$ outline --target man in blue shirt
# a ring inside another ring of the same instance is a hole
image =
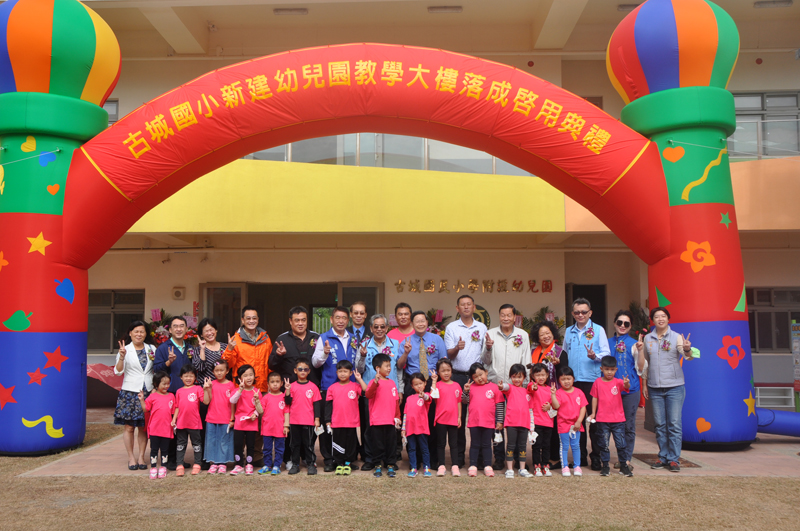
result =
[[[155,353],[153,367],[153,372],[164,371],[170,374],[169,392],[174,393],[183,386],[180,376],[180,371],[183,366],[192,363],[194,349],[183,339],[188,330],[186,319],[182,316],[173,316],[170,321],[168,328],[170,339],[159,345]],[[177,444],[177,438],[172,438],[170,442],[167,466],[168,470],[176,470],[177,466],[176,460]],[[185,466],[185,463],[180,463]]]
[[[412,323],[415,333],[405,339],[402,344],[403,351],[397,362],[397,368],[404,371],[404,390],[401,405],[401,413],[405,412],[405,402],[408,396],[414,395],[410,376],[417,372],[421,372],[427,380],[425,390],[429,391],[431,386],[430,377],[430,371],[435,370],[438,360],[447,357],[447,352],[444,342],[441,337],[428,331],[429,322],[424,311],[417,311],[412,314]],[[429,420],[430,434],[428,438],[429,448],[436,448],[437,443],[433,426],[435,415],[435,403],[432,403],[429,410]],[[431,452],[431,468],[436,469],[439,465],[435,452]],[[412,467],[421,468],[421,451],[419,455],[420,463],[411,463]]]
[[[370,330],[366,328],[365,323],[367,316],[366,304],[361,301],[356,301],[350,307],[350,313],[351,325],[346,329],[351,338],[355,343],[357,352],[366,343],[371,336]],[[365,434],[368,427],[368,401],[365,396],[361,396],[359,400],[360,422],[361,434]],[[365,463],[368,461],[364,445],[364,435],[358,448],[358,452]],[[367,409],[367,416],[363,413]],[[356,360],[358,363],[358,355]]]
[[[572,312],[575,324],[567,329],[564,340],[564,350],[568,351],[570,368],[574,371],[575,381],[574,385],[583,392],[588,400],[594,381],[602,375],[600,367],[602,358],[610,354],[606,333],[602,327],[594,325],[590,319],[592,314],[590,302],[582,297],[573,301]],[[598,471],[602,469],[600,458],[596,424],[592,423],[589,428],[588,436],[592,444],[591,452],[588,457],[591,461],[591,469]],[[581,466],[587,466],[587,436],[587,432],[581,432],[580,440],[581,456]]]
[[[357,368],[362,375],[362,379],[368,385],[375,378],[376,372],[372,363],[373,358],[379,354],[386,354],[392,359],[392,369],[388,377],[398,386],[398,392],[402,393],[398,380],[395,363],[400,355],[400,344],[395,340],[387,337],[388,321],[384,315],[376,314],[371,317],[370,322],[372,336],[371,340],[362,343],[357,360]],[[373,446],[369,431],[369,410],[367,398],[362,395],[360,405],[360,419],[363,427],[366,423],[367,428],[362,428],[362,440],[363,448],[362,455],[364,463],[362,470],[369,471],[375,468],[372,458],[374,454]]]

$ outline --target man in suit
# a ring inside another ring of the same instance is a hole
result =
[[[365,326],[367,315],[365,302],[359,301],[354,303],[350,307],[350,313],[351,325],[347,327],[347,332],[356,344],[357,353],[361,351],[360,347],[367,344],[372,336],[371,330]],[[371,456],[366,454],[369,452],[364,443],[364,436],[369,425],[368,408],[368,401],[364,395],[359,398],[360,426],[361,440],[359,446],[359,453],[364,463],[371,463]],[[359,355],[357,355],[357,364],[359,360]]]

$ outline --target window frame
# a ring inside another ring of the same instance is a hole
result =
[[[88,348],[89,340],[87,330],[87,354],[108,354],[113,353],[116,349],[116,343],[120,338],[114,338],[114,328],[116,315],[132,314],[135,315],[141,314],[141,319],[146,322],[145,317],[145,301],[146,294],[145,289],[90,289],[89,294],[106,293],[111,295],[110,305],[88,307],[88,315],[111,315],[108,332],[109,344],[109,349]],[[133,293],[142,295],[142,304],[115,304],[116,293]]]

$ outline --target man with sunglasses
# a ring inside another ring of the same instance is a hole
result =
[[[601,359],[610,354],[608,342],[605,330],[601,327],[593,324],[591,320],[592,311],[590,302],[582,297],[574,301],[572,305],[572,313],[575,323],[566,330],[564,341],[564,349],[568,351],[570,367],[574,372],[575,381],[574,386],[582,391],[586,397],[590,396],[592,386],[595,380],[601,376]],[[581,454],[580,459],[580,466],[587,466],[588,460],[591,459],[591,469],[598,471],[602,469],[600,457],[596,423],[591,423],[588,432],[588,437],[591,441],[591,453],[587,455],[587,432],[581,432],[580,437]],[[561,465],[566,466],[567,462]]]

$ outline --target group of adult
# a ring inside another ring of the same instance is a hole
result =
[[[509,303],[499,307],[499,326],[489,329],[474,317],[475,301],[469,294],[457,298],[458,318],[446,326],[444,338],[429,331],[428,315],[401,301],[395,308],[396,327],[390,330],[389,319],[380,313],[367,318],[366,304],[359,302],[332,310],[331,328],[320,335],[308,329],[309,312],[299,305],[289,311],[289,329],[272,341],[260,326],[256,308],[243,307],[240,329],[224,343],[217,340],[219,328],[214,320],[206,317],[198,325],[199,345],[193,347],[184,339],[188,329],[184,316],[171,317],[168,327],[170,338],[156,348],[150,344],[149,326],[140,320],[130,324],[127,341],[121,341],[114,372],[124,377],[115,412],[115,424],[125,425],[124,439],[130,469],[147,469],[145,453],[147,444],[144,413],[137,397],[139,392],[151,393],[153,372],[166,371],[171,375],[169,393],[181,387],[180,368],[188,363],[195,367],[200,382],[213,377],[213,367],[223,358],[235,376],[240,365],[248,364],[255,368],[259,390],[266,393],[268,372],[276,372],[293,383],[297,378],[294,369],[297,359],[309,359],[314,367],[310,379],[319,387],[324,401],[328,387],[337,381],[335,362],[346,359],[355,365],[367,382],[376,376],[371,361],[376,354],[387,354],[393,359],[391,377],[402,394],[401,411],[406,397],[413,394],[409,375],[434,370],[439,359],[449,358],[453,366],[452,379],[463,387],[469,380],[468,370],[473,363],[483,362],[492,382],[508,381],[509,368],[514,364],[544,363],[554,384],[564,367],[570,367],[575,375],[575,385],[588,396],[592,384],[600,375],[600,360],[611,354],[617,359],[618,377],[629,377],[632,387],[622,395],[626,419],[626,442],[632,450],[635,440],[635,423],[641,392],[652,402],[660,461],[652,466],[677,471],[681,445],[681,410],[685,394],[681,358],[691,359],[691,342],[669,328],[669,312],[664,308],[654,308],[649,314],[655,326],[644,338],[631,338],[632,314],[626,310],[617,311],[614,321],[615,334],[609,339],[604,329],[591,322],[591,303],[585,299],[576,299],[571,309],[575,324],[566,329],[562,348],[559,328],[552,322],[537,323],[532,330],[533,345],[526,331],[514,325],[518,311]],[[580,464],[600,471],[598,435],[594,424],[580,438]],[[319,447],[326,473],[334,470],[331,436],[326,432],[320,435]],[[463,411],[457,438],[459,467],[465,466],[467,407]],[[363,439],[359,449],[364,471],[374,468],[369,438]],[[551,444],[551,468],[560,468],[558,435],[554,429]],[[369,407],[363,396],[360,403],[361,434],[369,427]],[[505,447],[503,442],[495,446],[495,469],[504,469]],[[255,464],[260,467],[262,440],[258,433],[253,450]],[[172,439],[167,467],[174,470],[176,466],[176,439]],[[431,429],[429,446],[436,448],[436,430]],[[208,406],[199,404],[203,423]],[[432,427],[435,409],[431,408],[429,419]],[[398,459],[403,446],[398,436]],[[430,463],[434,469],[443,463]]]

